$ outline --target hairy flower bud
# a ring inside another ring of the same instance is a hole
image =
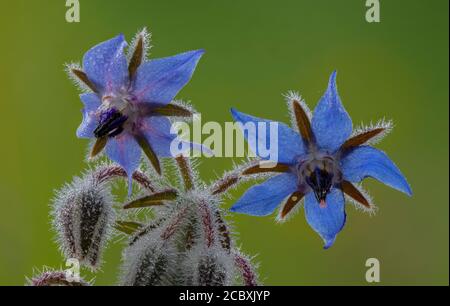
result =
[[[221,248],[215,248],[208,249],[202,248],[197,248],[188,252],[184,265],[185,264],[187,275],[186,274],[187,285],[202,286],[226,286],[231,285],[233,281],[234,269],[233,261],[229,254],[228,254]]]
[[[27,283],[30,286],[89,286],[90,284],[82,279],[72,279],[68,277],[65,271],[46,271],[28,280]]]
[[[201,258],[200,259],[198,264],[197,277],[198,285],[203,286],[221,286],[225,285],[226,276],[226,272],[214,256],[206,256]]]
[[[256,271],[256,267],[252,264],[250,259],[248,257],[237,250],[235,250],[233,255],[234,257],[235,266],[239,273],[238,273],[243,285],[248,286],[258,286],[259,281],[258,280],[258,275]]]
[[[174,270],[176,259],[176,251],[171,242],[161,240],[160,235],[160,231],[157,230],[142,236],[124,251],[123,258],[122,274],[120,284],[126,286],[144,286],[167,285],[173,284]]]
[[[109,189],[104,183],[98,182],[93,175],[89,174],[82,178],[75,178],[71,184],[65,186],[58,192],[53,204],[53,224],[57,234],[60,247],[66,258],[75,258],[82,264],[94,269],[98,268],[100,263],[102,250],[105,246],[109,236],[111,225],[114,219],[113,202]]]

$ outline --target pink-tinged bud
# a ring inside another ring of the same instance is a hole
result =
[[[258,276],[256,271],[256,267],[252,264],[250,259],[246,256],[236,250],[233,255],[234,257],[234,262],[243,285],[248,286],[258,286]]]
[[[66,277],[68,276],[65,271],[48,271],[42,273],[39,275],[35,276],[27,281],[27,285],[32,286],[90,286],[90,284],[82,279],[81,278],[75,279],[71,277]]]
[[[53,224],[56,231],[58,240],[60,247],[66,258],[75,258],[83,265],[87,266],[94,270],[100,266],[102,252],[110,235],[111,226],[114,220],[113,201],[110,190],[106,184],[98,181],[93,175],[88,174],[82,178],[75,178],[73,182],[62,188],[57,194],[53,204]]]

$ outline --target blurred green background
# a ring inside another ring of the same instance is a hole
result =
[[[81,60],[83,53],[91,47],[122,32],[130,39],[138,29],[146,25],[153,34],[152,57],[162,57],[193,49],[203,48],[207,50],[191,82],[178,97],[190,100],[203,115],[203,120],[223,122],[230,121],[229,108],[233,106],[259,116],[287,122],[287,111],[281,94],[291,89],[298,90],[310,106],[314,106],[324,91],[331,70],[337,69],[341,98],[356,124],[386,117],[395,121],[396,129],[378,147],[386,151],[403,171],[413,188],[414,196],[409,198],[374,181],[365,182],[380,209],[374,218],[348,207],[348,223],[332,248],[324,252],[321,240],[306,223],[302,212],[285,224],[276,224],[273,217],[260,218],[237,215],[232,216],[242,249],[249,254],[258,254],[262,279],[269,285],[324,285],[365,284],[366,258],[375,257],[381,261],[381,284],[449,284],[449,168],[448,115],[449,97],[448,0],[420,1],[381,1],[381,24],[365,22],[365,0],[336,1],[314,0],[268,1],[258,0],[236,1],[200,0],[193,1],[81,0],[81,23],[71,25],[65,21],[65,0],[1,1],[0,95],[1,111],[0,128],[2,132],[0,186],[1,219],[0,224],[0,285],[21,285],[34,268],[64,266],[64,262],[53,240],[48,205],[54,190],[83,170],[87,142],[76,138],[75,131],[81,119],[78,93],[63,71],[64,62]],[[116,281],[120,256],[120,243],[111,244],[106,254],[106,264],[96,278],[97,284],[112,284]],[[206,159],[200,168],[207,181],[231,166],[231,158]],[[244,190],[238,190],[234,195],[238,197]]]

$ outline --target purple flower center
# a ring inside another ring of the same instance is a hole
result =
[[[317,200],[322,207],[326,207],[326,198],[332,187],[342,181],[342,175],[339,166],[334,157],[327,155],[313,154],[307,158],[300,161],[297,165],[297,174],[300,188],[305,189],[311,188],[314,193]]]
[[[94,134],[96,138],[100,138],[106,136],[110,137],[114,137],[120,134],[123,130],[123,126],[128,118],[125,116],[115,108],[110,108],[101,112],[99,120],[99,124],[95,130],[94,129]]]

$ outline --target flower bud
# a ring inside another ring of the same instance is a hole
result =
[[[224,286],[231,285],[233,280],[234,270],[233,261],[229,254],[225,252],[222,248],[200,248],[194,249],[188,253],[185,261],[187,285],[200,286]]]
[[[83,265],[87,266],[94,270],[99,267],[101,259],[102,251],[105,246],[109,236],[111,225],[114,219],[113,202],[109,188],[104,183],[100,183],[95,179],[93,175],[87,175],[82,178],[75,178],[71,184],[65,186],[58,192],[53,204],[54,227],[57,233],[59,245],[66,258],[75,258]]]
[[[151,232],[142,236],[124,251],[123,258],[122,274],[120,284],[126,286],[144,286],[167,285],[172,285],[175,278],[176,250],[172,243],[168,241],[161,240],[160,235],[160,231],[156,230],[155,232]]]
[[[27,282],[29,286],[89,286],[89,283],[80,278],[81,279],[73,279],[67,276],[66,271],[46,271],[37,276],[35,276]]]
[[[239,273],[238,273],[243,285],[248,286],[258,286],[259,283],[258,279],[258,275],[256,271],[256,267],[251,263],[251,259],[248,258],[248,257],[237,250],[235,250],[233,255],[236,269]]]

